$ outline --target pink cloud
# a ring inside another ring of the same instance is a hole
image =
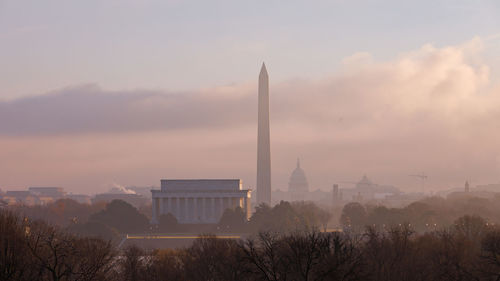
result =
[[[490,80],[489,65],[481,60],[481,40],[477,38],[462,45],[439,48],[430,45],[402,54],[390,61],[362,63],[370,54],[356,55],[344,61],[346,67],[344,72],[317,80],[295,80],[276,83],[271,78],[271,126],[274,188],[285,188],[296,157],[300,156],[313,188],[328,189],[335,181],[356,179],[365,172],[376,181],[395,184],[404,189],[418,188],[419,184],[407,175],[425,170],[429,176],[429,188],[453,187],[471,178],[486,182],[498,181],[497,172],[500,167],[498,145],[500,138],[497,122],[500,118],[498,86]],[[253,186],[255,178],[256,122],[256,83],[246,83],[188,93],[174,93],[139,91],[109,92],[94,86],[76,87],[41,96],[0,103],[0,159],[0,187],[41,184],[56,184],[94,192],[113,181],[139,185],[154,184],[164,177],[180,178],[221,177],[243,178],[247,186]]]

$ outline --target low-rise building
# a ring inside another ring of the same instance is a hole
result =
[[[82,204],[91,204],[91,198],[89,195],[81,194],[69,194],[65,196],[67,197],[65,198],[70,199]]]
[[[16,204],[32,206],[38,203],[38,200],[36,196],[29,191],[23,190],[25,191],[20,191],[17,190],[13,191],[7,191],[3,197],[3,201],[4,201],[9,205],[16,205]]]
[[[55,201],[61,199],[65,197],[66,193],[63,188],[59,187],[29,187],[28,190],[33,194],[40,198],[46,198],[43,200],[48,201],[46,200]]]

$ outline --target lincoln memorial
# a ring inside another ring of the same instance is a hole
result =
[[[207,224],[218,223],[224,211],[229,208],[241,207],[245,213],[248,220],[251,210],[250,202],[251,196],[251,190],[242,190],[242,182],[240,179],[192,179],[188,180],[161,180],[161,190],[151,190],[152,194],[152,223],[157,224],[161,215],[170,213],[176,218],[179,223],[188,224]]]

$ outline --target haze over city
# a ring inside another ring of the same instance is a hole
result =
[[[238,3],[229,1],[202,2],[168,1],[86,1],[78,3],[63,1],[0,1],[0,189],[24,189],[28,186],[61,186],[72,192],[93,193],[105,191],[115,184],[144,186],[158,185],[161,178],[242,178],[245,188],[255,189],[257,126],[257,77],[262,61],[266,63],[270,78],[272,188],[285,190],[298,156],[308,177],[310,189],[330,190],[333,182],[358,180],[365,174],[378,183],[394,185],[404,191],[422,191],[420,181],[408,175],[425,172],[429,177],[424,191],[461,187],[467,179],[474,184],[499,183],[500,156],[498,122],[500,115],[500,58],[499,4],[495,1],[420,1],[413,3],[397,1],[313,1],[298,1],[285,5],[275,2]]]
[[[498,0],[347,1],[109,0],[66,1],[62,0],[26,1],[0,0],[0,281],[208,281],[305,280],[328,281],[500,281],[500,53],[500,4]]]

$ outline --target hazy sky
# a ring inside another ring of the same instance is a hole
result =
[[[409,174],[425,171],[429,176],[429,188],[452,188],[469,179],[473,184],[499,182],[500,156],[498,123],[500,114],[500,1],[179,1],[116,0],[102,1],[0,1],[0,189],[17,189],[35,185],[58,185],[73,191],[91,193],[105,190],[113,183],[128,185],[158,185],[160,178],[242,177],[247,188],[255,185],[257,78],[261,62],[265,60],[270,75],[273,188],[285,189],[297,155],[301,158],[312,188],[329,189],[334,182],[356,180],[365,172],[378,183],[393,184],[409,190],[420,186]]]

